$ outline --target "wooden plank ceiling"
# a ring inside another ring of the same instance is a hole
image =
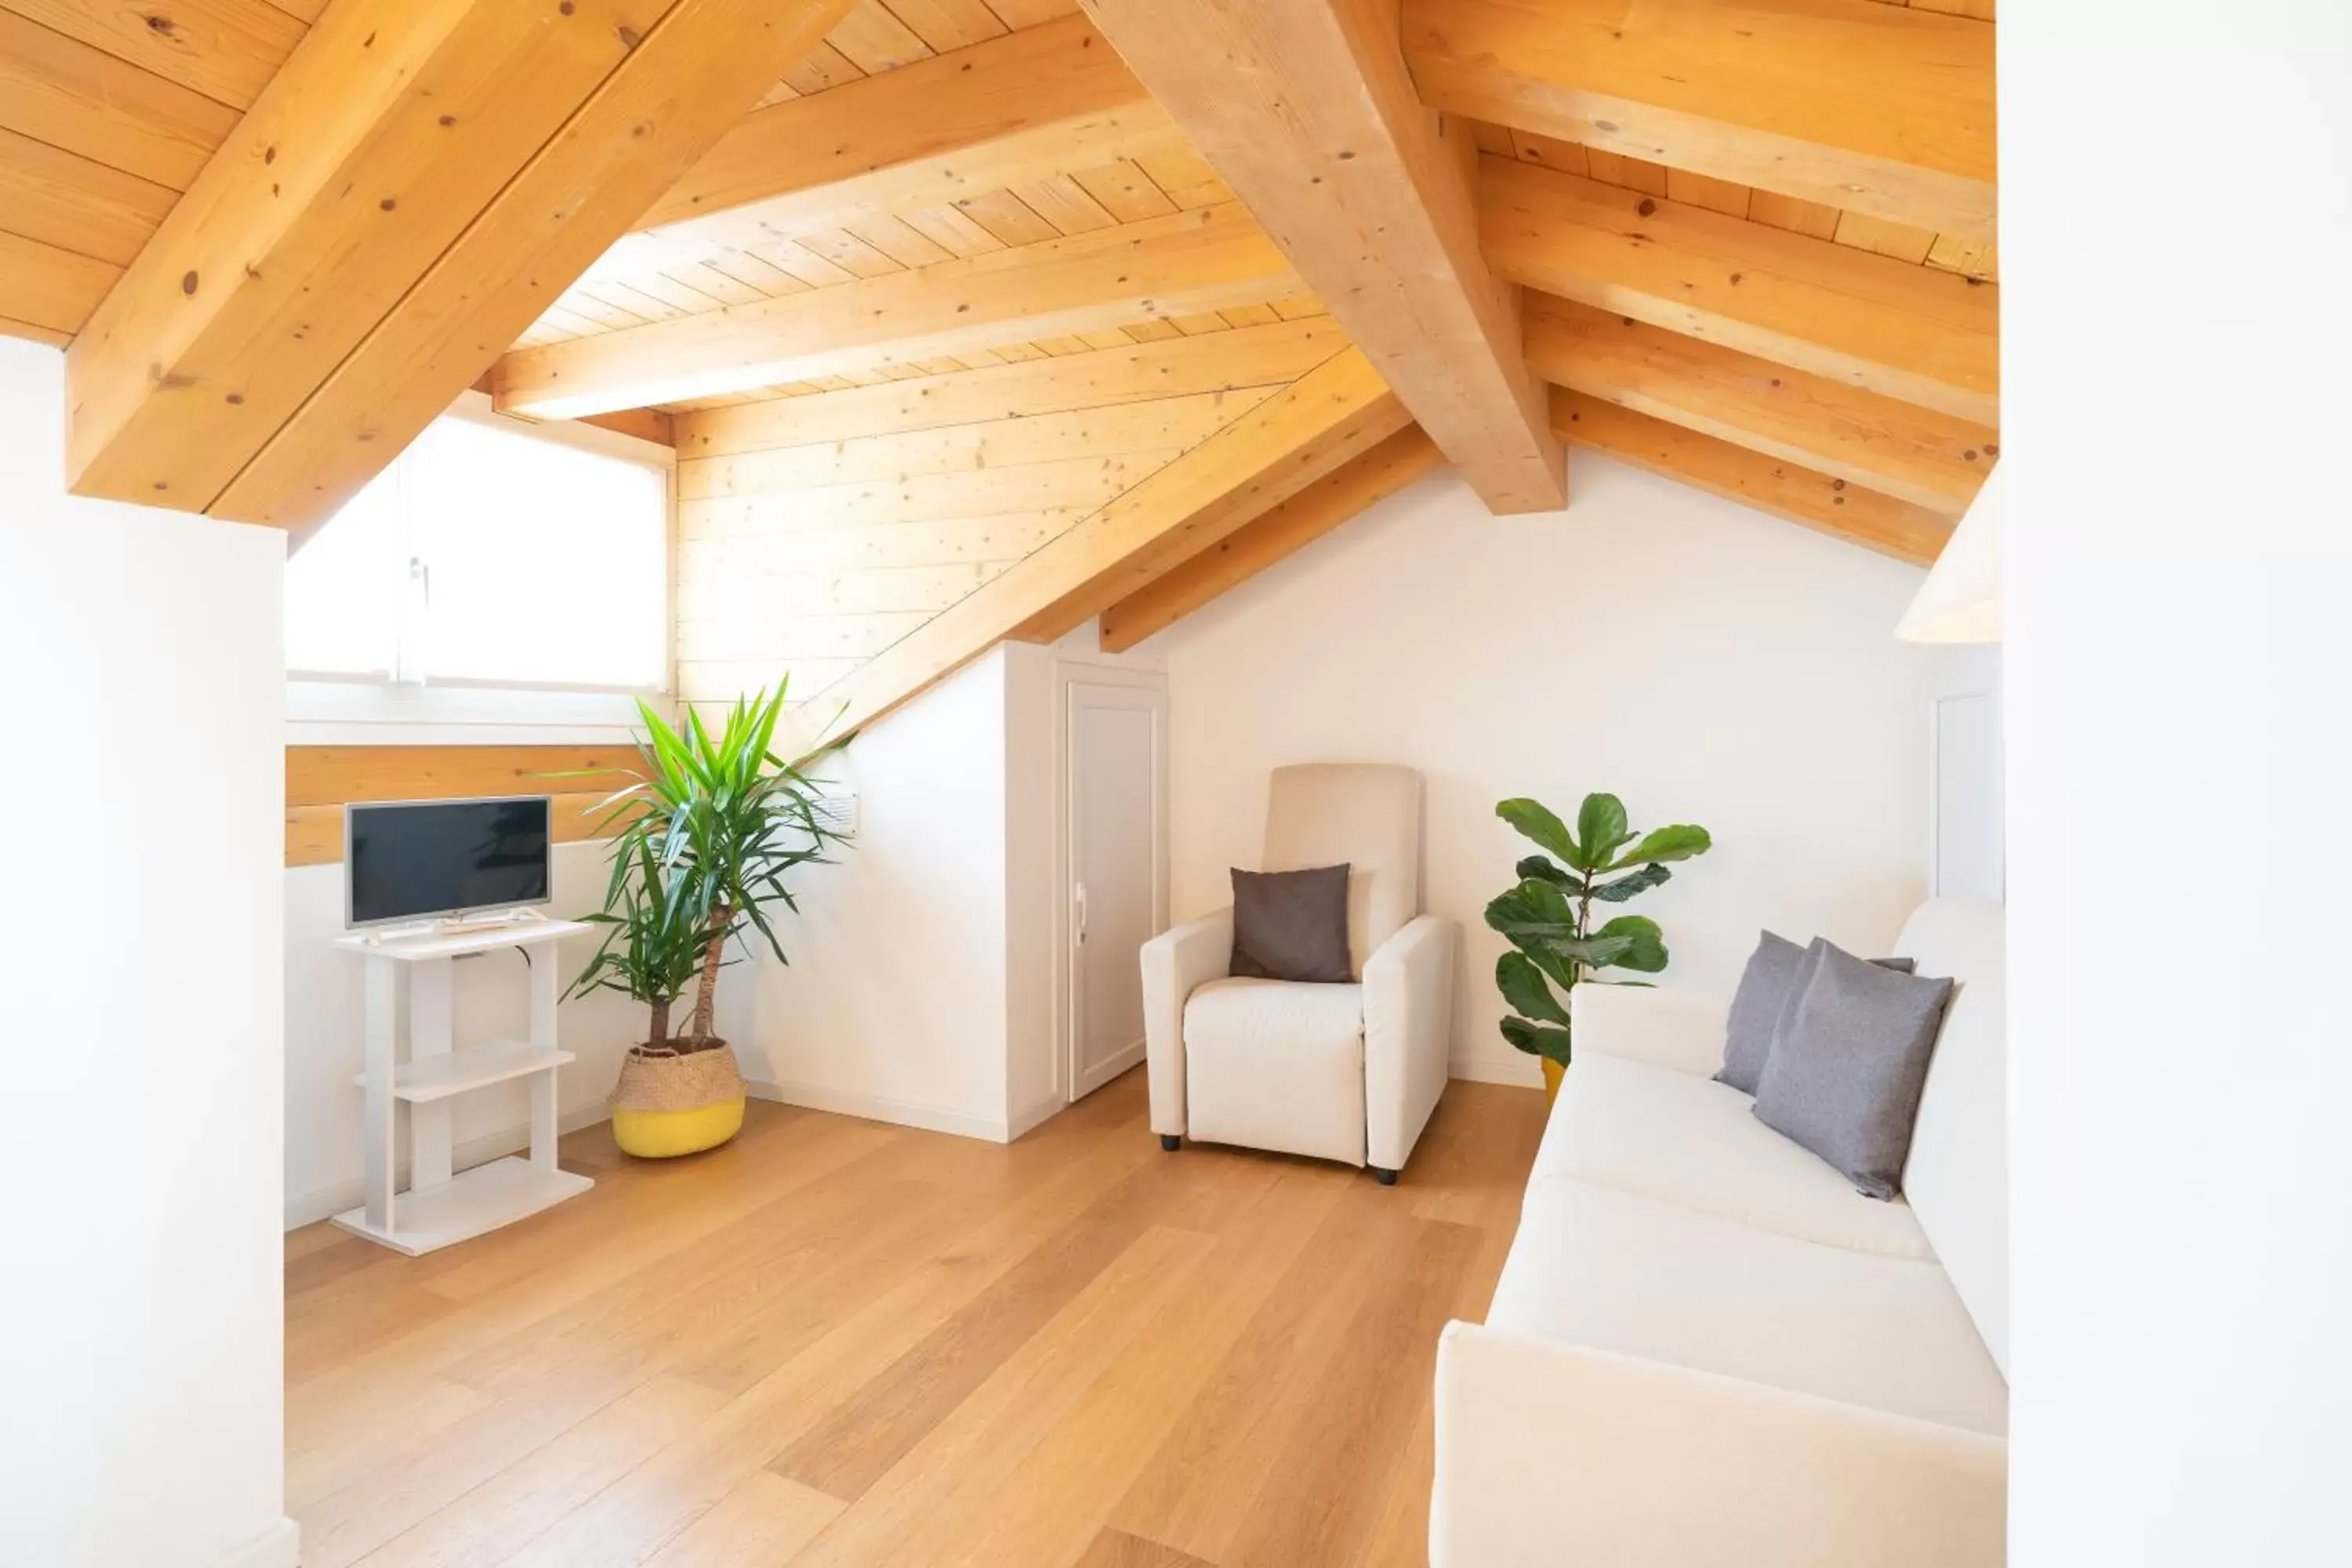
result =
[[[583,223],[567,244],[517,230],[538,260],[486,310],[457,289],[382,353],[275,394],[293,438],[223,442],[224,410],[192,420],[131,376],[98,387],[138,445],[93,437],[90,468],[127,491],[175,448],[217,512],[302,526],[395,451],[458,368],[519,415],[667,420],[679,448],[678,646],[683,692],[716,700],[793,671],[795,695],[861,723],[1006,637],[1053,637],[1097,614],[1111,647],[1145,637],[1444,461],[1502,510],[1559,505],[1559,445],[1601,450],[1902,559],[1929,560],[1998,455],[1998,280],[1991,0],[836,0],[845,9],[740,111],[668,139],[676,171],[595,142],[635,216]],[[0,329],[65,343],[95,320],[123,337],[116,360],[163,342],[208,386],[267,336],[234,321],[192,334],[171,298],[217,148],[268,159],[251,121],[302,39],[382,0],[189,0],[133,14],[68,0],[0,0]],[[395,318],[436,273],[430,255],[399,294]],[[680,47],[678,83],[716,69]]]

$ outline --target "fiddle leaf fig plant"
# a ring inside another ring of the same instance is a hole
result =
[[[1513,1047],[1566,1066],[1570,1058],[1571,1034],[1568,995],[1594,971],[1614,968],[1652,974],[1665,968],[1669,956],[1659,925],[1644,915],[1618,914],[1593,924],[1593,904],[1619,905],[1671,879],[1667,865],[1705,853],[1713,842],[1705,827],[1677,824],[1638,834],[1630,826],[1623,803],[1611,794],[1592,794],[1583,800],[1574,830],[1535,799],[1515,798],[1498,802],[1496,814],[1544,852],[1517,861],[1516,885],[1489,901],[1486,921],[1513,945],[1496,963],[1496,982],[1513,1015],[1501,1021],[1500,1031]]]

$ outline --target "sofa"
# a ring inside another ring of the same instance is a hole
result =
[[[1575,1054],[1548,1121],[1524,1195],[1521,1219],[1484,1323],[1449,1323],[1438,1347],[1431,1550],[1433,1567],[1980,1568],[2004,1561],[2007,1314],[2002,910],[1989,902],[1943,898],[1917,909],[1895,948],[1924,974],[1958,981],[1941,1024],[1905,1170],[1902,1201],[1864,1198],[1829,1166],[1755,1120],[1750,1098],[1711,1079],[1722,1063],[1727,1006],[1666,990],[1585,984],[1571,994]]]

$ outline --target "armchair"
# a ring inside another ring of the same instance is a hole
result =
[[[1394,1184],[1447,1081],[1455,924],[1421,912],[1422,777],[1402,766],[1311,763],[1279,769],[1272,776],[1263,869],[1277,871],[1348,862],[1350,984],[1305,984],[1230,976],[1233,922],[1230,906],[1177,927],[1143,945],[1141,958],[1151,1126],[1171,1151],[1185,1137],[1370,1165],[1382,1184]]]

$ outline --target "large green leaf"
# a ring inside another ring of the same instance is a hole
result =
[[[1711,847],[1711,837],[1706,828],[1693,825],[1673,825],[1653,830],[1604,868],[1615,870],[1640,864],[1683,860],[1706,852]]]
[[[1625,808],[1619,797],[1604,793],[1589,794],[1580,806],[1576,832],[1588,860],[1581,869],[1597,870],[1607,867],[1617,851],[1633,837]]]
[[[1515,868],[1515,874],[1521,879],[1535,878],[1566,888],[1575,884],[1578,879],[1546,856],[1530,856],[1518,860]]]
[[[1507,1003],[1519,1015],[1566,1026],[1570,1016],[1553,994],[1544,974],[1526,953],[1514,952],[1498,956],[1496,970],[1496,982]]]
[[[1657,973],[1666,966],[1668,956],[1658,923],[1645,916],[1625,915],[1611,920],[1593,934],[1593,941],[1620,941],[1625,944],[1619,954],[1608,962],[1614,965],[1644,973]]]
[[[1626,875],[1595,886],[1591,892],[1593,898],[1607,902],[1622,902],[1669,879],[1672,874],[1663,865],[1650,864]]]
[[[1515,949],[1523,955],[1554,984],[1564,991],[1571,988],[1580,982],[1575,965],[1559,951],[1553,942],[1538,937],[1514,936],[1509,938]]]
[[[1580,938],[1572,936],[1550,941],[1548,945],[1562,957],[1592,968],[1605,967],[1623,963],[1625,954],[1633,950],[1637,939],[1632,935],[1595,933]]]
[[[1520,1050],[1548,1058],[1567,1067],[1570,1059],[1570,1035],[1567,1029],[1548,1026],[1533,1025],[1522,1019],[1512,1017],[1500,1020],[1500,1031],[1507,1041]]]
[[[1497,816],[1567,867],[1579,870],[1591,870],[1593,863],[1586,859],[1583,850],[1558,816],[1534,799],[1517,797],[1499,802],[1495,808]]]
[[[1491,900],[1484,914],[1490,927],[1507,937],[1552,939],[1573,936],[1575,930],[1575,911],[1564,891],[1556,884],[1531,877]]]

